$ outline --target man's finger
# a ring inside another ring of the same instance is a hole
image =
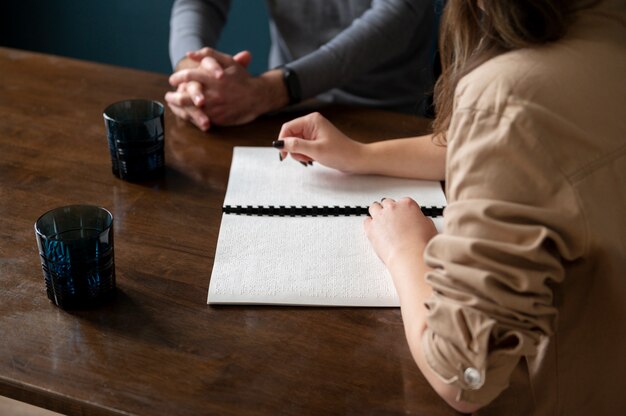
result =
[[[181,107],[189,106],[194,104],[190,95],[185,93],[177,92],[167,92],[165,95],[165,99],[169,105],[175,105]]]
[[[216,59],[212,57],[206,57],[202,59],[200,66],[210,74],[216,77],[214,78],[220,79],[223,75],[223,69]]]
[[[204,47],[199,50],[187,52],[186,56],[191,59],[195,61],[199,62],[205,57],[214,55],[213,54],[213,49],[209,47]]]
[[[252,54],[249,51],[245,50],[247,51],[242,51],[238,53],[233,56],[233,60],[242,66],[247,69],[247,68],[251,62],[252,58]]]
[[[189,113],[185,112],[183,108],[179,107],[168,102],[168,105],[171,111],[179,118],[183,120],[188,121],[189,117]]]
[[[201,110],[195,107],[191,106],[192,107],[185,107],[185,111],[188,112],[190,119],[199,129],[203,131],[207,131],[210,127],[210,120],[208,116]]]
[[[169,77],[169,84],[175,87],[184,82],[188,82],[195,81],[200,83],[206,86],[210,85],[214,80],[214,76],[207,74],[206,70],[199,68],[192,69],[184,69],[176,72]]]
[[[203,93],[203,89],[202,84],[196,81],[192,81],[187,83],[186,90],[188,96],[192,99],[194,104],[198,107],[202,107],[205,102],[205,97]],[[189,103],[185,105],[190,105]]]

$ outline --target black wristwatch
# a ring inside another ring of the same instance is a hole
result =
[[[283,78],[287,91],[289,99],[289,104],[292,105],[300,102],[302,98],[301,89],[299,80],[295,71],[287,66],[282,66],[283,74]]]

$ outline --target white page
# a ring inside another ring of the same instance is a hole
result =
[[[366,238],[363,227],[364,217],[278,217],[223,214],[208,296],[208,303],[249,304],[269,304],[385,307],[399,305],[391,277]],[[348,175],[317,165],[305,167],[291,160],[280,162],[274,148],[244,148],[236,146],[224,205],[259,206],[293,205],[298,206],[368,206],[383,196],[395,198],[411,196],[424,206],[445,206],[445,199],[439,183],[370,176]],[[434,218],[435,224],[441,230],[442,218]]]
[[[375,254],[364,233],[361,217],[264,217],[224,215],[222,221],[208,298],[209,303],[279,304],[302,305],[367,306],[399,306],[392,280],[384,265]]]
[[[261,206],[283,205],[288,206],[367,206],[383,197],[398,199],[403,197],[412,196],[422,206],[445,206],[446,201],[439,182],[385,177],[381,176],[347,174],[316,164],[306,167],[289,158],[280,163],[277,150],[269,147],[235,147],[227,191],[224,205]]]

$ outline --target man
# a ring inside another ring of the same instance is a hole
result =
[[[433,79],[432,70],[435,33],[434,0],[267,0],[272,44],[269,59],[269,70],[254,77],[246,69],[252,57],[247,51],[230,56],[210,48],[214,46],[226,21],[231,0],[176,0],[172,10],[170,44],[170,56],[176,72],[170,77],[170,83],[178,90],[166,94],[166,101],[177,116],[191,121],[203,131],[213,125],[233,125],[246,123],[265,113],[314,97],[322,101],[371,106],[424,115],[427,104],[426,95],[432,91]]]

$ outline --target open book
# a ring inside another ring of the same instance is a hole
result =
[[[439,231],[442,224],[441,211],[446,202],[440,183],[378,176],[346,174],[317,164],[305,167],[291,159],[280,162],[276,148],[235,147],[233,157],[214,263],[209,287],[208,304],[266,304],[391,307],[400,305],[390,276],[381,260],[377,257],[364,232],[363,223],[369,204],[384,197],[397,199],[408,196],[416,200],[427,215],[431,215]]]

